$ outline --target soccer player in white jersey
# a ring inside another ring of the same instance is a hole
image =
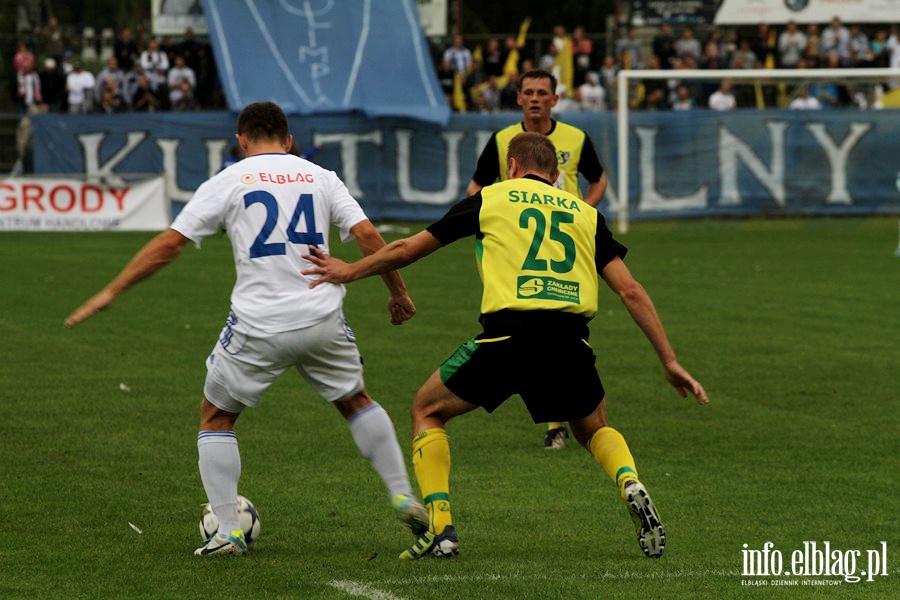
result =
[[[428,514],[414,497],[393,424],[385,411],[365,391],[360,355],[341,309],[345,288],[341,285],[309,287],[311,279],[300,272],[312,265],[300,257],[312,246],[328,251],[330,225],[338,226],[343,242],[354,238],[364,255],[371,254],[386,244],[336,174],[287,152],[293,143],[286,117],[278,105],[264,101],[249,105],[239,114],[236,136],[246,158],[203,183],[170,227],[142,249],[110,284],[75,310],[64,322],[70,328],[111,305],[122,292],[174,260],[189,241],[198,244],[224,226],[232,243],[237,278],[231,297],[231,312],[208,360],[198,444],[200,473],[211,507],[220,520],[219,531],[195,552],[199,555],[242,554],[248,550],[238,520],[237,488],[241,467],[234,425],[244,407],[258,405],[270,384],[289,367],[295,368],[324,399],[331,401],[347,420],[356,445],[384,481],[400,520],[418,535],[427,529]],[[415,308],[398,273],[392,272],[383,277],[390,293],[389,308],[392,324],[399,325],[414,315]]]

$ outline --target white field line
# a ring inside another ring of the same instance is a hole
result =
[[[375,588],[367,584],[361,582],[349,580],[333,580],[328,582],[328,585],[353,596],[359,596],[367,598],[371,600],[404,600],[404,599],[389,592]]]
[[[632,571],[613,572],[609,571],[574,574],[567,574],[566,579],[600,580],[604,579],[617,580],[661,580],[677,578],[720,577],[740,577],[741,571],[734,569],[706,569],[702,570],[676,569],[677,570],[654,572]],[[558,577],[531,573],[512,572],[504,575],[487,573],[483,574],[457,575],[434,575],[416,576],[405,578],[390,578],[373,581],[374,584],[386,586],[428,583],[457,582],[475,582],[498,581],[512,579],[519,581],[556,581]]]
[[[403,598],[392,593],[378,588],[372,585],[386,586],[462,582],[484,582],[508,580],[525,581],[557,581],[557,577],[517,571],[503,575],[494,573],[459,575],[429,575],[400,578],[389,578],[373,581],[371,585],[353,580],[332,580],[326,584],[353,596],[359,596],[373,600],[404,600]],[[705,569],[699,570],[677,569],[669,571],[653,572],[633,571],[586,573],[567,575],[565,579],[600,580],[663,580],[679,578],[724,577],[740,577],[741,571],[734,569]]]

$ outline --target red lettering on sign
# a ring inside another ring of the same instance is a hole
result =
[[[33,203],[36,204],[40,212],[45,212],[45,208],[42,206],[43,186],[36,184],[22,184],[22,208],[23,212],[27,212],[29,203]]]
[[[6,204],[0,205],[0,211],[5,211],[14,210],[17,205],[17,196],[13,195],[8,195],[0,199],[0,200]],[[15,193],[15,187],[11,186],[7,184],[0,184],[0,189],[8,190]]]
[[[103,191],[102,189],[96,186],[86,184],[81,187],[81,195],[80,199],[81,209],[84,213],[97,212],[101,210],[104,204]],[[89,199],[91,194],[94,195],[96,202],[94,206],[89,206]]]
[[[269,180],[266,173],[259,173],[259,177],[261,182],[268,182]]]
[[[76,201],[75,191],[70,186],[56,186],[49,191],[49,201],[52,208],[58,212],[69,212],[74,208]],[[57,198],[61,195],[68,195],[68,204],[63,206],[62,202],[58,203]]]
[[[130,191],[129,188],[123,188],[119,190],[112,187],[108,189],[115,199],[117,203],[119,212],[124,212],[124,203],[125,197],[128,193]]]
[[[277,183],[282,184],[284,184],[286,181],[285,176],[282,174],[278,174],[277,177]]]

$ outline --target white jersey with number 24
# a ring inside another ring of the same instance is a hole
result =
[[[328,253],[328,238],[331,225],[339,228],[342,241],[353,239],[349,229],[367,218],[359,205],[336,174],[294,155],[270,153],[251,156],[227,168],[201,185],[170,227],[199,245],[202,239],[215,233],[224,226],[232,244],[237,277],[231,298],[232,311],[245,323],[263,332],[274,333],[297,329],[317,323],[340,308],[345,293],[344,286],[328,284],[309,289],[311,278],[300,273],[312,264],[301,258],[311,244]]]

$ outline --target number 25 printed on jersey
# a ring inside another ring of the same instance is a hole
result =
[[[535,230],[529,250],[522,266],[522,270],[543,271],[548,271],[548,261],[537,257],[544,240],[546,229],[546,218],[543,212],[535,208],[527,208],[520,214],[519,227],[523,229],[529,229],[531,220],[535,222]],[[564,261],[550,260],[550,269],[556,273],[566,273],[572,270],[576,256],[575,242],[571,236],[560,229],[561,223],[574,223],[574,214],[560,211],[552,211],[551,216],[551,221],[549,237],[553,241],[562,245],[564,249]]]

